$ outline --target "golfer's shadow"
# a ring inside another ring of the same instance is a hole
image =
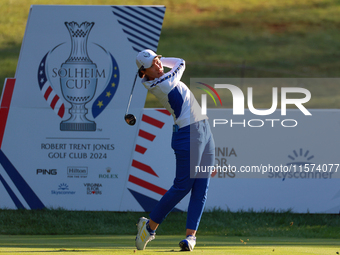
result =
[[[159,251],[156,252],[183,252],[180,250],[173,250],[175,249],[171,250]]]

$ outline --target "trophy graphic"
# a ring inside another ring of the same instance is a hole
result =
[[[64,22],[71,36],[71,52],[69,58],[61,66],[59,73],[62,93],[65,100],[69,102],[72,106],[69,110],[71,117],[67,120],[60,122],[60,131],[96,131],[96,123],[87,119],[85,115],[89,112],[85,106],[94,97],[97,85],[97,65],[91,61],[88,55],[87,48],[87,42],[89,34],[95,22],[84,22],[80,25],[74,21],[72,22]]]

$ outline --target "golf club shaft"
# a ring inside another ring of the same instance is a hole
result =
[[[138,72],[135,77],[134,81],[130,95],[129,101],[127,107],[125,116],[126,114],[127,116],[129,109],[132,98],[133,92],[135,85],[137,77]]]

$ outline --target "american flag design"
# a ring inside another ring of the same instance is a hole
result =
[[[8,78],[5,82],[2,97],[0,101],[0,166],[2,166],[5,174],[0,174],[0,182],[4,187],[17,209],[27,209],[20,200],[21,199],[18,195],[18,193],[13,190],[14,186],[15,186],[27,204],[28,207],[32,209],[44,209],[45,206],[37,195],[23,177],[13,163],[13,161],[8,158],[2,147],[2,143],[4,136],[9,113],[10,108],[12,100],[13,93],[16,81],[16,79],[12,78]],[[9,184],[9,179],[14,185]]]
[[[150,49],[157,53],[157,48],[163,22],[165,11],[165,6],[154,6],[150,7],[138,6],[113,6],[113,13],[117,18],[118,23],[122,26],[122,30],[126,35],[128,40],[131,44],[134,51],[138,53],[142,50],[146,49]]]
[[[65,113],[65,107],[64,103],[61,98],[57,95],[53,89],[51,84],[47,77],[46,72],[46,61],[47,57],[50,52],[48,52],[43,58],[39,64],[38,75],[37,77],[38,79],[39,86],[43,96],[49,105],[61,119],[63,117]]]
[[[155,207],[159,200],[167,191],[161,181],[162,175],[159,168],[153,168],[156,164],[150,165],[150,158],[152,162],[154,160],[148,156],[148,147],[150,148],[159,133],[157,130],[162,130],[166,123],[166,119],[169,118],[172,120],[170,112],[165,109],[148,109],[151,111],[144,111],[141,118],[141,122],[136,140],[135,151],[132,158],[131,166],[129,170],[128,183],[127,188],[132,195],[137,201],[144,211],[151,211]],[[176,207],[172,211],[183,211],[177,207]]]

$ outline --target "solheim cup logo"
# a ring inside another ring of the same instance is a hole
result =
[[[60,76],[61,89],[64,97],[73,107],[69,110],[71,117],[67,120],[61,122],[60,127],[61,131],[92,131],[96,130],[96,123],[87,119],[86,115],[89,111],[85,108],[85,104],[91,101],[95,93],[97,85],[97,65],[91,61],[88,55],[87,48],[87,42],[89,34],[94,24],[95,23],[84,22],[79,26],[76,22],[64,22],[69,31],[71,38],[71,52],[69,58],[61,65]]]
[[[94,22],[86,22],[78,23],[74,21],[64,23],[68,31],[71,38],[71,51],[66,49],[67,43],[61,43],[56,46],[44,56],[40,63],[38,71],[38,78],[39,86],[44,98],[60,118],[64,118],[66,105],[67,101],[71,105],[68,111],[70,115],[67,120],[60,121],[60,131],[96,131],[96,121],[89,120],[88,115],[89,111],[86,105],[93,101],[91,109],[92,117],[95,118],[105,109],[113,97],[118,87],[119,79],[119,71],[117,63],[111,53],[95,42],[91,44],[91,50],[96,53],[91,55],[97,59],[94,63],[90,58],[88,52],[88,39],[91,31],[95,24]],[[96,95],[97,99],[93,100]],[[63,97],[66,102],[62,101]]]

